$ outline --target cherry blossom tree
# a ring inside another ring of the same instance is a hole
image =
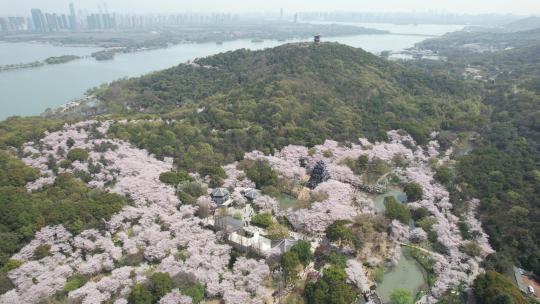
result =
[[[370,291],[370,285],[365,272],[361,263],[354,259],[349,259],[351,260],[347,260],[347,266],[346,271],[349,281],[354,284],[362,291]]]

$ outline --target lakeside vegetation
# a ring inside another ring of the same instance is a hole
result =
[[[57,57],[50,57],[42,61],[35,61],[27,63],[0,65],[0,72],[4,71],[15,70],[35,68],[44,66],[50,64],[61,64],[70,62],[81,58],[79,56],[71,55],[64,55]]]
[[[61,64],[80,59],[80,57],[75,55],[62,55],[64,56],[55,57],[51,57],[47,58],[44,62],[47,64]]]
[[[12,64],[4,65],[0,66],[0,72],[4,71],[15,70],[25,69],[34,68],[40,67],[45,65],[45,63],[38,61],[33,61],[33,62],[17,64]]]
[[[113,60],[115,56],[116,53],[122,51],[120,50],[100,50],[102,51],[95,52],[91,54],[91,58],[92,57],[98,61],[102,61]]]
[[[205,25],[189,26],[176,28],[166,27],[153,30],[134,30],[103,32],[97,34],[92,32],[72,33],[22,34],[5,34],[0,36],[0,40],[11,42],[18,42],[35,41],[66,45],[91,45],[106,48],[123,47],[133,51],[151,48],[161,48],[180,43],[192,43],[223,42],[241,39],[256,40],[277,40],[304,39],[313,37],[314,33],[319,33],[325,37],[348,36],[367,34],[388,34],[388,31],[352,26],[332,24],[325,25],[305,23],[259,21],[244,22],[246,23],[235,24]]]

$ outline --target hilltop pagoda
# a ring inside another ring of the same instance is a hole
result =
[[[317,33],[314,37],[314,43],[318,45],[319,43],[320,45],[321,39],[321,35]]]

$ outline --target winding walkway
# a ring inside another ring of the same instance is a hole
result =
[[[431,255],[439,255],[439,254],[421,247],[415,245],[399,242],[398,243],[399,245],[407,247],[414,249],[416,249],[424,253]]]

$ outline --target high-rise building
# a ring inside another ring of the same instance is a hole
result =
[[[7,32],[9,31],[8,22],[5,18],[0,18],[0,32]]]
[[[53,32],[59,31],[58,30],[59,28],[58,23],[58,19],[56,14],[54,13],[46,13],[45,15],[46,23],[48,26],[48,31]]]
[[[73,30],[77,30],[78,26],[77,17],[75,10],[74,3],[70,3],[69,6],[70,14],[69,18],[70,24],[70,29]]]
[[[34,31],[35,29],[34,24],[33,26],[32,18],[26,18],[27,30],[30,31]]]
[[[47,30],[47,24],[44,16],[40,9],[31,9],[31,13],[34,26],[34,29],[39,32],[46,32]]]
[[[25,30],[26,29],[26,25],[25,18],[23,17],[7,17],[7,30],[16,32]]]

